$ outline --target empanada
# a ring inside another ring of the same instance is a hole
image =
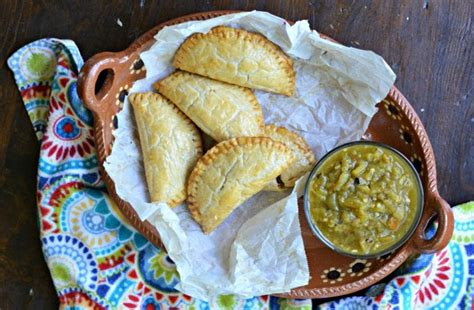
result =
[[[201,129],[215,140],[219,142],[225,140],[241,136],[260,136],[264,127],[263,114],[261,108],[254,94],[250,89],[218,81],[183,71],[177,71],[155,84],[156,89],[175,104],[184,113]]]
[[[186,181],[197,161],[202,154],[202,144],[200,132],[192,122],[173,104],[159,94],[149,92],[147,93],[134,93],[129,96],[129,100],[133,108],[138,129],[139,137],[144,160],[145,173],[150,197],[152,202],[164,202],[171,206],[175,206],[186,199]]]
[[[292,60],[277,46],[260,34],[223,26],[212,28],[208,33],[196,33],[189,37],[176,52],[173,62],[174,66],[180,69],[212,78],[218,80],[246,87],[260,89],[290,96],[294,95],[295,83],[295,73]]]
[[[264,135],[274,140],[285,144],[293,153],[296,159],[287,169],[283,171],[279,177],[269,183],[265,188],[265,190],[279,191],[288,187],[292,187],[298,179],[311,169],[316,160],[313,152],[304,139],[295,133],[283,127],[279,127],[274,125],[267,125],[264,129]]]
[[[271,180],[275,178],[291,164],[294,159],[294,155],[284,144],[265,137],[241,137],[221,142],[211,149],[198,161],[189,178],[188,185],[188,204],[192,217],[202,226],[204,233],[210,233],[229,216],[232,211],[249,198],[261,190]]]

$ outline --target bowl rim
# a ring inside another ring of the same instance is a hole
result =
[[[332,149],[323,156],[313,167],[306,181],[304,189],[304,199],[303,206],[306,220],[312,232],[323,244],[339,254],[358,259],[369,259],[374,258],[388,254],[396,250],[405,244],[411,238],[419,224],[424,210],[424,195],[423,184],[419,175],[410,160],[401,152],[395,148],[386,144],[374,141],[362,140],[353,141],[342,144]],[[334,154],[344,149],[351,147],[355,145],[370,145],[386,149],[392,152],[408,165],[409,169],[416,179],[416,186],[419,197],[416,212],[417,212],[409,230],[395,243],[391,246],[381,251],[370,254],[354,254],[341,249],[328,239],[320,230],[312,219],[310,211],[309,191],[310,185],[318,168],[329,158]]]

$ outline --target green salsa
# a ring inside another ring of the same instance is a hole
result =
[[[323,236],[338,249],[351,254],[360,255],[368,255],[378,253],[389,248],[402,239],[412,227],[417,217],[421,196],[415,173],[402,157],[390,149],[371,144],[353,144],[335,151],[327,157],[319,164],[309,185],[309,209],[313,221]]]

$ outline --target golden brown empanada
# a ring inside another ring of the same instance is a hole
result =
[[[150,197],[152,202],[164,202],[171,206],[175,206],[186,199],[186,182],[189,175],[202,153],[202,143],[200,133],[194,124],[178,109],[170,101],[158,94],[149,92],[147,93],[134,93],[129,96],[129,100],[133,108],[137,125],[144,162],[145,173]]]
[[[225,140],[241,136],[260,136],[264,127],[263,114],[261,108],[254,94],[250,89],[218,81],[183,71],[177,71],[155,84],[156,89],[175,104],[184,113],[201,129],[215,140],[219,142]]]
[[[279,177],[269,183],[265,188],[265,190],[279,191],[285,189],[285,188],[294,186],[295,182],[307,172],[310,170],[315,163],[315,157],[313,152],[304,139],[295,133],[283,127],[279,127],[274,125],[267,125],[264,129],[264,135],[274,140],[285,144],[293,153],[296,159],[287,169],[283,171]]]
[[[230,215],[232,211],[249,198],[261,190],[270,180],[274,179],[291,164],[294,159],[294,155],[284,144],[265,137],[241,137],[221,142],[211,149],[198,161],[189,178],[188,185],[188,206],[193,217],[201,226],[206,234],[211,232]]]
[[[208,33],[196,33],[189,37],[176,52],[173,63],[175,67],[190,72],[195,73],[218,80],[246,87],[260,89],[290,96],[294,95],[295,83],[295,74],[292,60],[277,46],[260,34],[223,26],[212,28]]]

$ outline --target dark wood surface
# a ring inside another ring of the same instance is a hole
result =
[[[118,51],[124,49],[141,34],[158,23],[183,15],[201,11],[229,9],[246,10],[264,10],[291,20],[308,19],[313,28],[334,38],[344,44],[374,51],[384,57],[398,76],[396,84],[415,108],[426,127],[437,158],[438,178],[441,195],[452,205],[474,199],[474,106],[473,102],[474,76],[474,39],[473,28],[474,2],[470,0],[434,0],[335,1],[331,0],[289,1],[151,1],[147,0],[127,1],[16,1],[0,0],[0,23],[2,27],[0,44],[0,309],[33,308],[44,309],[57,308],[57,299],[40,247],[35,200],[36,174],[39,146],[11,74],[6,65],[6,58],[26,43],[44,37],[70,38],[77,43],[85,59],[100,51]],[[121,19],[122,27],[117,24],[117,19]]]

